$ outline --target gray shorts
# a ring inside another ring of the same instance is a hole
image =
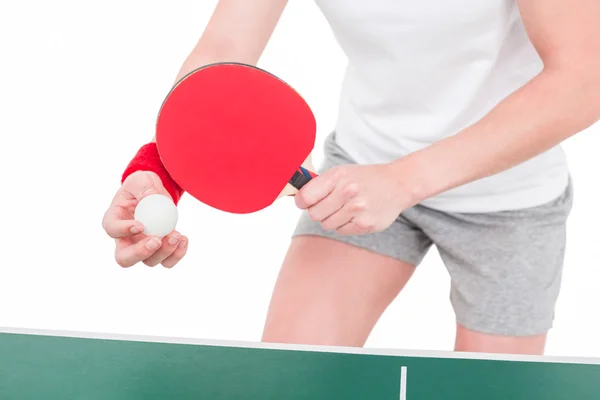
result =
[[[407,210],[385,231],[367,235],[345,236],[326,230],[303,213],[293,235],[316,235],[335,239],[418,266],[430,248],[435,245],[451,277],[450,300],[456,316],[456,322],[469,329],[488,334],[515,336],[526,336],[546,333],[552,327],[555,307],[560,288],[566,240],[566,221],[572,206],[573,191],[571,181],[563,195],[551,202],[541,206],[519,210],[490,213],[455,213],[443,212],[418,205]],[[340,164],[354,163],[336,144],[334,132],[325,140],[325,158],[319,172]]]

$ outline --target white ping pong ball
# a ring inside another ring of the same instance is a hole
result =
[[[178,213],[177,208],[173,201],[168,197],[160,194],[153,194],[145,197],[139,201],[134,213],[134,220],[141,222],[144,226],[144,234],[150,236],[154,236],[162,238],[166,236],[175,229],[178,219]]]

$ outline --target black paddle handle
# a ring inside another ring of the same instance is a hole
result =
[[[301,172],[297,170],[289,181],[290,186],[291,185],[298,190],[299,190],[311,180],[312,179],[308,177]]]

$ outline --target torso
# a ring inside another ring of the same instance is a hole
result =
[[[342,90],[336,133],[338,144],[358,163],[380,163],[394,160],[458,132],[482,118],[497,104],[540,72],[543,64],[526,34],[515,0],[425,0],[421,1],[397,0],[315,0],[328,20],[339,43],[349,59]],[[550,201],[562,193],[568,182],[568,170],[562,148],[555,148],[508,171],[470,183],[427,200],[424,205],[448,211],[481,212],[530,207]]]

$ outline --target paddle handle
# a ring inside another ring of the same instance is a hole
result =
[[[301,166],[295,171],[293,176],[288,183],[296,189],[299,190],[318,174],[312,172],[305,168]]]
[[[288,182],[279,197],[288,196],[292,196],[299,192],[299,190],[311,180],[319,174],[312,171],[316,170],[314,169],[312,162],[310,154],[309,156],[302,165],[295,171],[293,176]]]

